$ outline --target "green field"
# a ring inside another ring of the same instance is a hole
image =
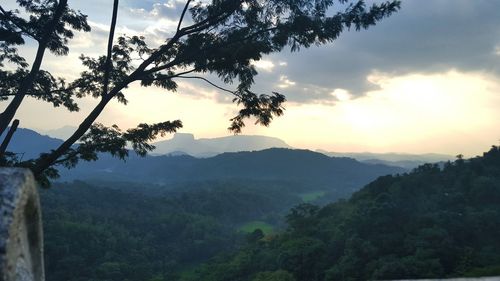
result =
[[[299,194],[299,195],[304,202],[311,202],[316,200],[322,197],[327,193],[323,191],[315,191],[313,192],[305,193]]]
[[[265,235],[266,235],[270,234],[274,232],[274,227],[271,225],[265,222],[261,221],[252,221],[245,224],[238,228],[238,230],[239,230],[246,233],[250,233],[257,229],[261,229]]]

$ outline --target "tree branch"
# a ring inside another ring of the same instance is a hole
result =
[[[176,65],[182,61],[179,59],[175,59],[164,65],[152,68],[145,71],[142,73],[146,75],[155,73],[156,72],[167,69]]]
[[[225,13],[220,13],[212,17],[206,19],[190,26],[177,30],[173,37],[164,45],[154,52],[142,63],[139,66],[130,76],[134,78],[143,74],[145,69],[156,59],[163,53],[174,45],[178,40],[184,36],[192,34],[200,31],[209,27],[223,20],[231,15],[233,11],[229,11],[228,15],[218,19],[217,18]],[[217,19],[216,23],[210,21]],[[161,69],[165,69],[169,67],[164,67]],[[202,25],[207,24],[206,27]],[[172,65],[170,62],[168,65]]]
[[[186,3],[181,15],[177,28],[177,32],[179,32],[180,28],[181,28],[182,22],[184,18],[186,12],[190,3],[193,0],[188,0]]]
[[[115,30],[117,18],[117,15],[119,0],[114,0],[112,18],[110,29],[109,37],[108,40],[107,53],[105,65],[104,82],[102,95],[107,95],[108,91],[109,83],[109,77],[113,67],[112,62],[112,53],[113,41]]]
[[[104,109],[108,102],[112,99],[112,94],[103,96],[101,100],[96,106],[89,114],[79,126],[77,130],[63,143],[55,150],[48,154],[43,156],[36,160],[36,163],[32,170],[35,175],[36,176],[41,174],[63,155],[74,143],[80,139],[90,127]]]
[[[277,29],[277,27],[273,27],[271,28],[263,29],[253,33],[241,39],[237,40],[229,41],[224,44],[218,45],[215,48],[214,46],[200,50],[198,51],[201,52],[207,52],[213,49],[217,48],[230,46],[232,44],[243,42],[250,39],[263,33],[272,31]],[[143,72],[145,74],[151,74],[155,72],[167,69],[174,66],[182,61],[182,60],[176,58],[166,64],[149,69]]]
[[[188,31],[192,33],[205,29],[207,27],[212,26],[224,19],[228,18],[234,11],[235,10],[232,10],[228,11],[224,11],[218,14],[211,17],[209,17],[203,20],[188,27],[181,29],[182,30]],[[223,15],[225,14],[223,13],[228,13],[223,17],[218,19],[217,18]],[[216,20],[217,19],[217,22],[211,22],[212,20]],[[202,25],[206,25],[205,27]],[[192,32],[190,31],[195,30]]]
[[[10,16],[8,15],[7,10],[6,12],[0,4],[0,11],[12,24],[18,28],[23,32],[30,36],[34,39],[37,40],[36,36],[32,32],[28,30],[18,23]]]
[[[198,79],[203,81],[220,90],[230,93],[235,96],[238,97],[240,97],[240,95],[235,91],[230,90],[217,85],[214,83],[203,77],[197,76],[182,76],[180,75],[175,78],[193,79]]]
[[[44,35],[39,43],[38,49],[36,55],[31,71],[23,82],[20,88],[17,92],[15,97],[9,104],[2,114],[0,114],[0,134],[2,134],[6,129],[15,115],[16,112],[23,100],[27,93],[32,87],[36,77],[39,72],[46,48],[59,20],[63,14],[65,9],[67,5],[67,0],[60,0],[53,17],[46,26]]]
[[[198,69],[190,69],[192,70],[188,70],[183,72],[177,73],[173,75],[171,75],[167,77],[165,77],[165,79],[169,79],[179,77],[182,75],[188,74],[196,71]]]
[[[36,97],[41,96],[48,95],[56,93],[72,91],[77,89],[80,88],[80,85],[76,85],[78,86],[74,86],[62,89],[57,89],[45,92],[46,93],[40,94],[35,94],[28,91],[26,95],[34,96]],[[0,93],[0,97],[7,97],[14,96],[17,94],[4,94]]]
[[[130,76],[125,81],[114,87],[108,94],[109,76],[111,69],[111,51],[115,27],[116,25],[117,12],[119,0],[114,0],[112,20],[108,42],[108,50],[106,62],[106,71],[104,77],[104,83],[105,91],[103,91],[102,99],[83,121],[75,132],[62,144],[58,148],[47,155],[36,160],[36,163],[33,169],[33,173],[36,175],[40,175],[45,170],[56,162],[79,138],[83,136],[104,109],[108,102],[134,79]]]
[[[19,124],[19,120],[17,119],[15,119],[11,126],[0,147],[0,159],[3,156],[10,142],[13,135],[17,129],[17,128]]]

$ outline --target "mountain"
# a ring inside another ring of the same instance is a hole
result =
[[[158,155],[182,152],[197,157],[209,157],[226,152],[250,151],[257,150],[261,150],[269,148],[292,148],[282,140],[277,138],[264,136],[237,135],[217,138],[207,138],[195,139],[194,134],[180,133],[175,133],[172,139],[153,143],[156,147],[154,153]]]
[[[213,157],[201,159],[186,155],[174,156],[150,156],[143,158],[132,155],[126,162],[104,155],[96,162],[81,163],[74,170],[61,170],[62,180],[122,181],[159,184],[169,186],[188,183],[195,184],[210,181],[241,181],[246,182],[255,181],[278,182],[286,182],[290,189],[295,188],[305,192],[320,191],[330,192],[331,198],[345,197],[379,176],[405,172],[402,168],[362,163],[350,158],[337,158],[306,150],[298,150],[278,148],[273,148],[260,151],[225,153]]]
[[[271,148],[293,148],[285,142],[278,138],[263,136],[251,136],[239,135],[215,138],[207,138],[195,139],[194,134],[180,133],[175,133],[171,140],[160,141],[153,144],[157,147],[150,155],[184,156],[189,155],[200,158],[212,157],[225,152],[256,151]],[[316,151],[331,157],[352,158],[364,163],[373,164],[378,164],[403,168],[409,170],[426,163],[432,163],[443,162],[455,159],[455,157],[450,155],[429,153],[425,154],[383,153],[350,153],[330,152],[323,150]],[[74,127],[66,126],[59,129],[46,131],[41,134],[32,130],[20,128],[16,132],[9,146],[8,150],[18,153],[25,159],[36,157],[42,152],[46,152],[57,147],[63,141],[53,136],[59,136],[63,138],[70,132],[74,131]]]
[[[360,162],[350,158],[329,157],[323,154],[306,150],[299,150],[284,148],[272,148],[258,151],[234,152],[223,153],[209,158],[197,158],[174,151],[169,155],[138,157],[132,152],[125,162],[105,154],[100,155],[98,161],[92,162],[80,162],[75,169],[68,170],[61,168],[62,181],[90,179],[94,180],[115,181],[172,185],[189,182],[224,181],[279,181],[306,191],[329,191],[345,197],[370,181],[382,175],[401,173],[405,171],[401,168],[378,164],[369,164]],[[18,153],[24,153],[23,159],[35,157],[40,153],[54,149],[63,141],[42,135],[27,129],[18,129],[8,150]],[[259,143],[260,137],[237,136],[210,140],[203,140],[207,143],[229,144],[225,147],[234,147],[236,142],[242,150],[244,143]],[[186,143],[185,139],[195,141],[192,135],[181,134],[174,137],[174,141],[181,143]],[[282,143],[274,140],[277,144]]]
[[[156,147],[152,154],[155,155],[190,155],[196,157],[209,157],[226,152],[231,152],[261,150],[274,147],[279,148],[292,148],[282,140],[277,138],[264,136],[251,136],[239,135],[215,138],[207,138],[195,139],[193,134],[181,133],[175,133],[172,139],[153,143]],[[18,128],[7,150],[17,153],[24,153],[24,159],[36,157],[42,152],[46,152],[52,149],[57,148],[69,134],[74,133],[75,127],[69,126],[65,126],[59,129],[42,131],[41,133],[28,129],[22,128]]]
[[[47,152],[58,147],[63,142],[62,140],[50,137],[49,136],[40,134],[32,130],[23,128],[18,128],[12,138],[7,149],[8,151],[16,153],[22,160],[26,160],[38,157],[40,153]],[[3,134],[0,138],[2,141],[4,137]]]
[[[41,130],[40,132],[51,137],[57,138],[60,139],[66,139],[74,133],[78,128],[79,127],[71,126],[63,126],[63,127],[55,129],[47,130]]]
[[[368,163],[377,164],[382,164],[392,166],[401,167],[409,170],[417,167],[423,164],[428,163],[434,163],[450,161],[455,159],[457,157],[451,155],[431,153],[421,154],[392,153],[376,153],[364,152],[360,153],[350,152],[330,152],[323,150],[318,150],[316,151],[332,157],[347,157],[355,159],[359,161]]]
[[[184,133],[175,133],[171,139],[153,143],[156,147],[152,154],[155,155],[178,155],[187,154],[196,157],[209,157],[226,152],[250,151],[257,150],[261,150],[269,148],[292,148],[287,143],[280,139],[272,137],[255,135],[237,135],[214,138],[205,138],[195,139],[194,134]],[[77,128],[73,126],[66,126],[56,129],[39,131],[44,135],[58,139],[65,139],[73,133]]]

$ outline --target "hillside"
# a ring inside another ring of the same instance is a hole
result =
[[[405,172],[405,169],[378,164],[372,164],[362,163],[350,158],[329,157],[323,154],[306,150],[298,150],[282,148],[271,148],[266,150],[227,153],[223,153],[212,157],[199,159],[185,154],[139,157],[133,153],[124,161],[112,157],[108,155],[100,155],[99,160],[95,162],[81,162],[76,168],[69,170],[62,168],[60,181],[82,180],[123,182],[150,183],[169,186],[181,183],[228,180],[261,181],[278,181],[289,186],[296,191],[306,192],[327,192],[325,200],[348,196],[361,187],[379,176]],[[35,157],[40,153],[56,148],[62,141],[57,139],[42,135],[34,131],[26,129],[18,129],[9,147],[12,152],[23,153],[23,159]],[[262,144],[262,137],[235,136],[225,138],[202,140],[207,143],[227,144],[227,147],[234,147],[235,142],[241,146],[253,142]],[[192,135],[176,134],[173,140],[194,139]],[[279,140],[268,138],[267,144],[287,145]]]
[[[382,164],[392,166],[401,167],[410,170],[424,164],[429,163],[434,163],[450,161],[455,159],[455,157],[451,155],[432,153],[420,154],[398,153],[381,153],[359,152],[330,152],[323,150],[318,150],[316,151],[332,157],[347,157],[355,159],[362,162],[376,164]]]
[[[310,204],[303,204],[293,208],[287,217],[288,230],[280,235],[262,238],[262,233],[256,232],[254,241],[236,253],[216,259],[195,271],[188,280],[220,281],[239,280],[246,281],[279,280],[313,281],[318,280],[381,280],[500,275],[500,192],[500,147],[494,147],[481,157],[444,164],[443,168],[431,164],[423,165],[409,174],[381,177],[353,195],[351,199],[330,204],[321,208]]]
[[[349,158],[332,158],[319,153],[303,150],[279,149],[268,149],[260,151],[248,152],[225,153],[209,158],[200,159],[185,155],[177,156],[154,156],[143,158],[133,156],[125,162],[108,156],[104,156],[96,162],[82,163],[74,169],[62,171],[62,180],[72,180],[76,179],[93,180],[122,181],[170,185],[179,183],[221,180],[264,181],[281,181],[300,185],[305,190],[313,191],[325,190],[337,193],[338,196],[345,197],[379,176],[384,175],[404,172],[404,169],[380,165],[365,164]]]

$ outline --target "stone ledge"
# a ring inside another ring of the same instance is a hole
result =
[[[0,168],[0,281],[45,281],[44,274],[43,251],[43,235],[40,203],[35,181],[31,172],[27,169],[13,168]]]

